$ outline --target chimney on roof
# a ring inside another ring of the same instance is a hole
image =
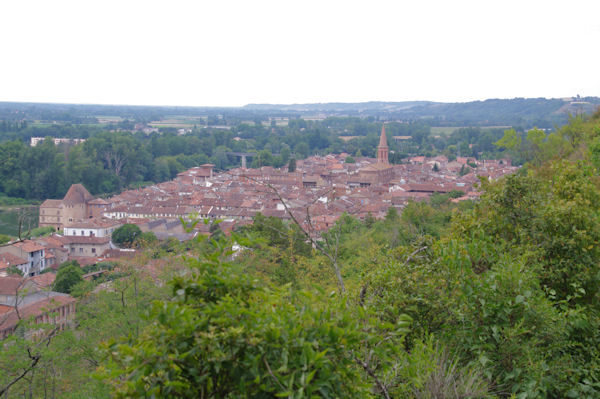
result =
[[[200,169],[201,168],[206,171],[208,171],[210,178],[214,177],[213,176],[213,169],[215,165],[213,164],[202,164],[204,165],[200,165]]]

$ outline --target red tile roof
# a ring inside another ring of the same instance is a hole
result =
[[[63,199],[63,203],[70,204],[82,204],[93,199],[93,197],[88,191],[82,184],[73,184],[71,186]]]
[[[27,281],[20,277],[0,277],[0,295],[16,295],[17,292],[23,289]]]
[[[28,262],[22,258],[12,254],[13,253],[1,253],[0,256],[0,261],[2,261],[10,266],[14,266],[21,265],[29,263]]]
[[[54,283],[56,276],[56,274],[52,273],[44,273],[37,276],[31,277],[28,279],[33,282],[40,287],[45,288],[49,287]]]
[[[45,249],[44,247],[40,245],[33,241],[27,240],[19,242],[18,242],[14,244],[13,245],[28,253],[40,251]]]

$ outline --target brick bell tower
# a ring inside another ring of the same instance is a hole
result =
[[[388,164],[389,164],[388,156],[389,154],[389,148],[387,144],[387,137],[385,131],[385,124],[383,124],[382,127],[379,144],[377,148],[377,163]]]

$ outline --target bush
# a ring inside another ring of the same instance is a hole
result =
[[[386,380],[394,378],[395,368],[390,366],[390,359],[396,359],[409,322],[406,317],[399,317],[393,324],[373,319],[371,315],[340,298],[319,292],[295,291],[290,286],[274,287],[255,278],[240,266],[229,262],[231,241],[215,242],[214,253],[204,253],[200,259],[190,261],[190,272],[172,280],[171,299],[155,303],[150,312],[150,318],[156,321],[134,341],[111,342],[103,348],[110,361],[101,372],[101,376],[112,381],[116,397],[205,397],[210,398],[289,397],[302,398],[325,397],[361,398],[370,397],[371,392],[380,393],[381,386],[367,380],[376,373]],[[234,241],[248,247],[254,246],[237,235]]]
[[[47,227],[39,227],[32,230],[31,231],[29,235],[31,237],[40,237],[47,236],[55,232],[55,228],[50,226],[45,226]]]
[[[70,266],[74,266],[80,268],[82,268],[77,260],[71,260],[62,263],[58,266],[57,270]]]
[[[153,232],[149,231],[149,232],[142,233],[138,235],[135,239],[134,244],[135,247],[140,248],[150,248],[156,246],[158,240],[156,236]]]
[[[8,243],[12,238],[10,236],[2,234],[0,234],[0,245],[3,244]]]

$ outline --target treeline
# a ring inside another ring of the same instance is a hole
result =
[[[232,153],[255,153],[248,166],[254,167],[269,166],[282,167],[292,159],[302,159],[315,154],[346,153],[353,157],[375,157],[382,124],[376,117],[331,117],[318,122],[292,118],[286,126],[266,125],[260,120],[253,123],[242,123],[227,129],[197,127],[185,135],[179,135],[176,128],[164,128],[150,134],[120,130],[107,131],[99,126],[60,124],[45,126],[33,126],[23,122],[1,121],[4,131],[0,130],[0,194],[10,197],[38,200],[49,198],[61,198],[72,183],[83,183],[93,195],[116,193],[126,188],[170,180],[182,171],[204,163],[213,163],[218,171],[241,166],[241,159]],[[518,150],[505,144],[504,130],[491,128],[459,128],[448,134],[433,134],[430,125],[424,122],[406,123],[391,122],[386,124],[391,163],[401,163],[408,157],[416,155],[446,155],[451,160],[459,156],[490,159],[510,155],[518,165],[529,160],[524,154],[529,145]],[[77,145],[54,145],[49,141],[34,147],[29,146],[29,138],[43,137],[85,138],[87,142]],[[541,134],[536,140],[546,141],[546,132],[535,130]],[[521,138],[533,134],[514,131]],[[548,141],[553,142],[553,135],[548,135]],[[393,136],[405,136],[396,141]],[[126,126],[131,121],[122,121]],[[350,140],[342,139],[352,135]]]

